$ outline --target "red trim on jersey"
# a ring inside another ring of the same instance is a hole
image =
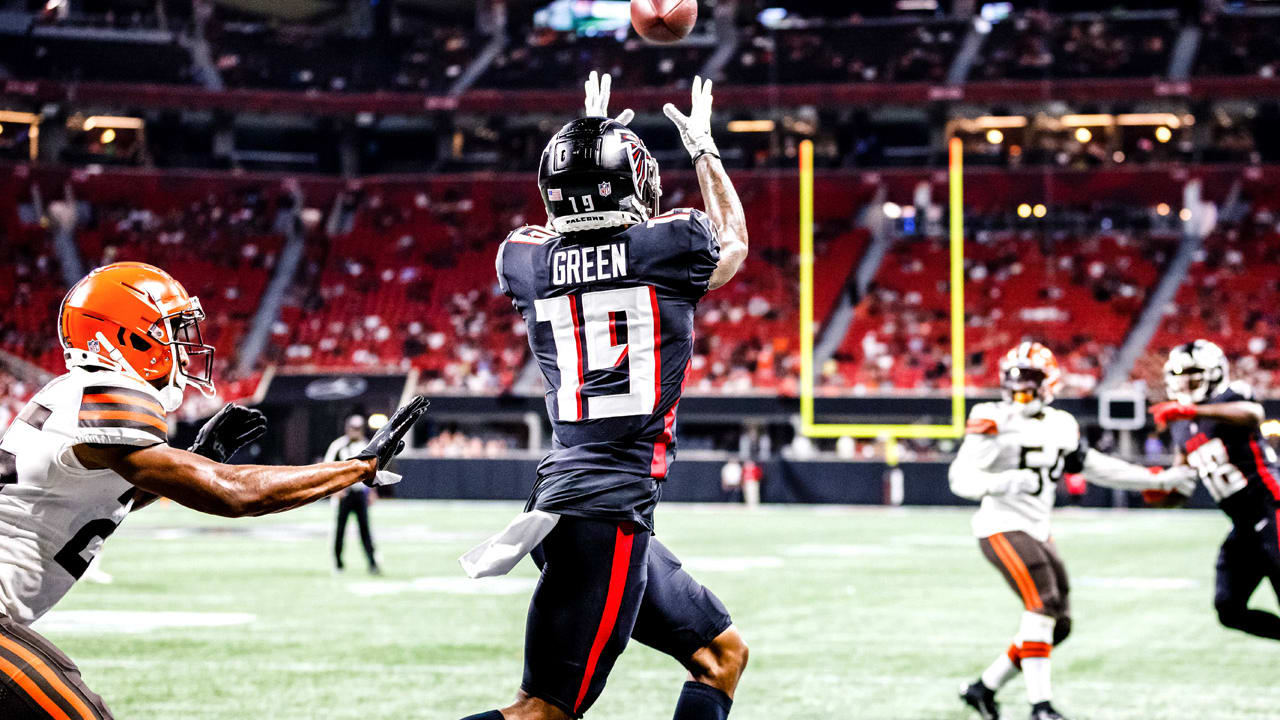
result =
[[[1185,449],[1186,453],[1190,454],[1209,441],[1208,437],[1205,433],[1201,432],[1187,440]]]
[[[661,400],[662,378],[661,359],[662,337],[660,311],[655,288],[650,285],[649,290],[653,320],[653,328],[655,376],[655,395],[654,404],[655,408],[659,405]]]
[[[1280,485],[1270,471],[1260,447],[1255,438],[1250,437],[1250,446],[1253,452],[1259,475],[1263,482],[1272,494],[1273,499],[1280,500]]]
[[[618,617],[627,579],[634,536],[623,532],[623,528],[619,526],[616,531],[614,552],[604,610],[586,663],[584,675],[574,706],[574,712],[577,713],[586,697],[600,656],[611,637]]]
[[[654,453],[651,462],[651,477],[662,479],[666,477],[668,470],[668,465],[666,457],[667,446],[674,440],[674,430],[679,402],[679,398],[664,417],[664,429],[658,440],[655,441]],[[691,366],[692,356],[687,362],[681,382],[681,388],[682,394]]]
[[[577,421],[583,420],[582,397],[584,381],[584,357],[582,349],[581,330],[578,315],[578,303],[575,295],[570,294],[568,297],[570,301],[571,317],[573,328],[576,358],[576,367],[578,375],[577,389],[575,393],[576,407],[576,415],[572,420]]]
[[[549,239],[555,237],[555,234],[549,231],[530,226],[518,229],[508,237],[508,241],[523,244],[542,245]],[[528,239],[522,239],[523,236]]]
[[[609,323],[610,343],[611,347],[615,347],[618,345],[617,332],[617,312],[608,312]]]

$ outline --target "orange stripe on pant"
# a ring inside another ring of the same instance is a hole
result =
[[[1013,578],[1022,597],[1027,610],[1035,611],[1043,609],[1043,604],[1030,573],[1007,539],[1000,533],[995,533],[988,538],[993,548]]]
[[[0,646],[11,652],[25,661],[77,712],[77,716],[83,720],[95,720],[99,716],[87,706],[76,692],[61,679],[42,659],[25,647],[0,633]]]
[[[1024,641],[1020,649],[1020,654],[1023,659],[1030,658],[1046,658],[1050,657],[1052,647],[1050,643],[1038,642]]]
[[[3,657],[0,657],[0,672],[12,679],[24,692],[55,720],[71,720],[64,711],[40,689],[38,685],[27,676],[16,666]]]

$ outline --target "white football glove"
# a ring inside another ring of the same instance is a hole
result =
[[[608,106],[611,89],[611,77],[607,72],[602,75],[592,70],[585,84],[585,116],[590,117],[608,117]],[[634,112],[630,109],[625,109],[614,119],[625,126],[634,118]]]
[[[1185,497],[1191,497],[1194,493],[1198,479],[1198,473],[1188,465],[1177,465],[1172,467],[1165,469],[1154,475],[1154,488],[1157,489],[1177,492]]]
[[[689,116],[683,115],[671,102],[664,105],[663,112],[675,125],[685,146],[695,163],[703,155],[709,154],[719,158],[719,153],[711,135],[712,81],[695,76],[691,88],[692,107]]]

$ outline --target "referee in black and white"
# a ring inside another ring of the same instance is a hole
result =
[[[363,484],[359,483],[333,496],[337,508],[334,552],[335,572],[344,571],[343,553],[346,527],[348,516],[354,514],[358,527],[363,548],[367,558],[370,573],[376,575],[382,574],[377,563],[370,525],[368,509],[371,502],[371,489]],[[330,444],[324,458],[326,462],[346,460],[358,454],[368,442],[365,417],[357,414],[346,419],[344,434]]]

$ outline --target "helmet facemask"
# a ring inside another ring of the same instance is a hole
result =
[[[166,388],[175,388],[180,392],[190,383],[196,387],[207,397],[214,397],[215,387],[212,377],[213,369],[214,347],[203,342],[200,324],[206,317],[198,299],[193,296],[187,309],[163,317],[153,324],[148,334],[152,339],[169,346],[172,359],[168,384]]]
[[[1217,345],[1204,340],[1197,340],[1172,350],[1164,368],[1166,394],[1171,399],[1184,404],[1201,404],[1223,391],[1228,383],[1228,363],[1225,355]]]
[[[1001,384],[1004,399],[1017,407],[1020,413],[1027,417],[1033,417],[1041,413],[1046,405],[1052,402],[1052,396],[1048,388],[1046,373],[1038,368],[1022,365],[1013,365],[1002,370]]]

